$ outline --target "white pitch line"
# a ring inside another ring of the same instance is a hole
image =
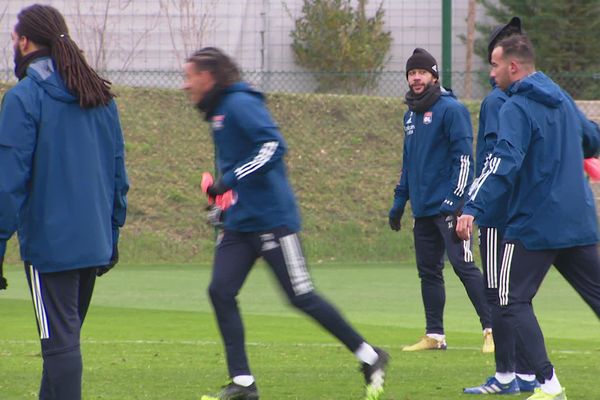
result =
[[[86,344],[113,345],[133,345],[137,344],[142,345],[180,345],[207,346],[222,345],[221,341],[197,340],[126,340],[103,340],[85,339],[80,342]],[[312,347],[323,348],[344,347],[340,344],[334,343],[283,343],[253,342],[246,342],[246,346],[261,347],[283,346],[302,347]],[[550,350],[550,353],[563,354],[572,354],[589,355],[597,353],[599,351],[585,351],[564,349],[560,350]],[[462,346],[449,346],[447,351],[480,351],[482,347]],[[0,340],[0,344],[39,344],[38,340]],[[391,349],[401,349],[406,345],[398,345],[382,344],[380,347]]]

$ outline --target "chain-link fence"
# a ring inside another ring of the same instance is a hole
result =
[[[289,35],[293,20],[300,13],[302,0],[205,0],[81,0],[75,3],[67,0],[50,0],[66,17],[73,35],[93,66],[116,85],[128,152],[128,166],[132,181],[128,224],[124,234],[138,239],[123,241],[128,259],[179,260],[208,260],[212,251],[212,242],[197,239],[213,237],[198,214],[202,208],[201,197],[191,189],[197,187],[199,171],[212,169],[212,156],[207,129],[186,102],[183,93],[171,90],[180,86],[182,81],[181,62],[191,51],[205,45],[218,45],[237,59],[247,81],[268,94],[269,106],[290,146],[288,161],[291,176],[304,214],[307,251],[318,259],[411,259],[410,229],[402,231],[405,241],[391,234],[386,224],[386,216],[401,163],[403,98],[408,88],[404,68],[405,60],[415,47],[425,47],[441,61],[441,0],[383,0],[387,25],[393,33],[392,57],[385,70],[376,76],[378,84],[371,90],[349,96],[311,95],[318,88],[315,74],[301,69],[294,64]],[[455,0],[453,6],[452,89],[460,99],[468,103],[476,130],[479,102],[489,90],[488,67],[475,56],[468,66],[465,47],[457,36],[466,33],[467,0]],[[577,102],[590,118],[600,121],[600,94],[593,91],[600,86],[600,71],[580,74],[545,71],[578,99],[589,99]],[[5,0],[0,5],[0,81],[14,83],[10,34],[19,10],[31,3],[23,0]],[[475,22],[490,23],[480,11]],[[323,71],[333,77],[349,77]]]
[[[314,74],[306,72],[272,71],[267,72],[257,71],[243,71],[243,78],[259,90],[268,93],[314,93],[317,85]],[[181,86],[182,80],[181,70],[174,71],[137,71],[133,72],[113,71],[108,71],[104,73],[114,84],[120,86],[137,87],[176,88]],[[468,74],[461,72],[454,72],[451,79],[457,84],[450,88],[461,101],[480,101],[491,90],[487,71],[479,71]],[[404,97],[408,89],[405,71],[386,71],[378,74],[378,84],[375,89],[361,93],[350,93],[370,96],[385,97]],[[572,95],[579,93],[585,93],[586,88],[600,85],[600,73],[594,74],[582,74],[546,73],[563,84],[563,88]],[[600,121],[600,95],[598,100],[578,100],[578,104],[590,118]],[[349,94],[344,92],[337,91],[329,94]],[[362,75],[361,74],[345,74],[344,78],[354,75]],[[341,74],[330,74],[336,77]],[[328,74],[324,72],[319,74]]]
[[[327,71],[310,73],[295,64],[291,34],[296,20],[303,15],[304,0],[135,0],[80,0],[76,2],[65,0],[47,0],[48,4],[55,6],[64,14],[73,36],[94,68],[119,86],[177,88],[181,81],[181,63],[191,52],[203,46],[212,45],[223,48],[237,60],[249,81],[265,92],[314,92],[317,88],[316,75],[333,75]],[[479,26],[489,26],[496,23],[481,4],[472,0],[455,0],[451,2],[451,19],[444,20],[441,0],[372,0],[367,2],[366,13],[370,17],[380,5],[385,12],[384,23],[392,38],[388,61],[383,71],[376,76],[377,86],[362,94],[395,97],[403,96],[407,89],[404,68],[406,60],[415,47],[424,47],[435,56],[442,70],[446,69],[442,55],[446,39],[449,45],[444,51],[451,54],[451,85],[445,82],[461,99],[482,99],[489,89],[486,61],[476,54],[474,39],[484,40],[486,35],[475,30]],[[27,0],[4,0],[0,6],[0,81],[14,82],[12,67],[13,54],[10,36],[20,10],[32,3]],[[578,99],[600,99],[600,66],[598,71],[577,74],[560,71],[545,71]],[[541,37],[553,38],[558,28],[549,23]],[[442,37],[442,26],[449,24],[451,34]],[[351,0],[350,4],[356,7],[359,1]],[[590,60],[589,65],[598,65],[598,61]]]

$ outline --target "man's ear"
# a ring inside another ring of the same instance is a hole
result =
[[[25,36],[20,36],[18,40],[18,45],[21,52],[24,55],[32,51],[32,42]]]

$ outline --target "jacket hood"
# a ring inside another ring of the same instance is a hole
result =
[[[559,106],[565,97],[560,87],[544,74],[541,72],[536,72],[520,80],[515,82],[508,88],[507,93],[509,96],[516,95],[520,95],[549,107],[555,108]]]
[[[440,86],[441,90],[441,96],[447,96],[455,99],[457,98],[456,96],[451,89],[445,88],[442,86]]]
[[[32,62],[27,69],[27,76],[39,84],[48,95],[57,100],[67,103],[78,101],[77,97],[70,93],[56,69],[54,63],[50,57],[42,57]]]
[[[255,89],[251,87],[248,83],[243,81],[239,81],[225,88],[223,93],[228,94],[236,92],[245,92],[257,97],[264,101],[264,94]]]

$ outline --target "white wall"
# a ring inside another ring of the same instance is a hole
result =
[[[43,3],[57,7],[66,18],[72,35],[86,54],[90,63],[100,69],[123,71],[127,74],[137,71],[170,71],[177,75],[182,59],[193,50],[206,45],[214,45],[224,49],[235,57],[245,71],[302,71],[294,64],[290,46],[290,31],[293,27],[293,20],[301,15],[303,0],[48,0]],[[433,54],[441,65],[441,24],[442,19],[441,0],[382,0],[386,21],[386,28],[392,32],[393,40],[390,62],[387,71],[404,71],[406,59],[415,47],[424,47]],[[3,0],[0,4],[0,17],[5,12],[0,22],[0,71],[0,80],[12,79],[12,50],[10,35],[20,9],[31,4],[29,0]],[[466,48],[456,36],[466,33],[467,0],[454,0],[453,5],[453,70],[465,71]],[[372,16],[380,1],[370,0],[368,14]],[[473,70],[481,70],[486,68],[475,56]],[[477,21],[483,22],[483,7],[477,6]],[[149,77],[145,85],[151,85],[153,77]],[[101,35],[106,45],[99,46]],[[461,85],[455,82],[457,88]]]

